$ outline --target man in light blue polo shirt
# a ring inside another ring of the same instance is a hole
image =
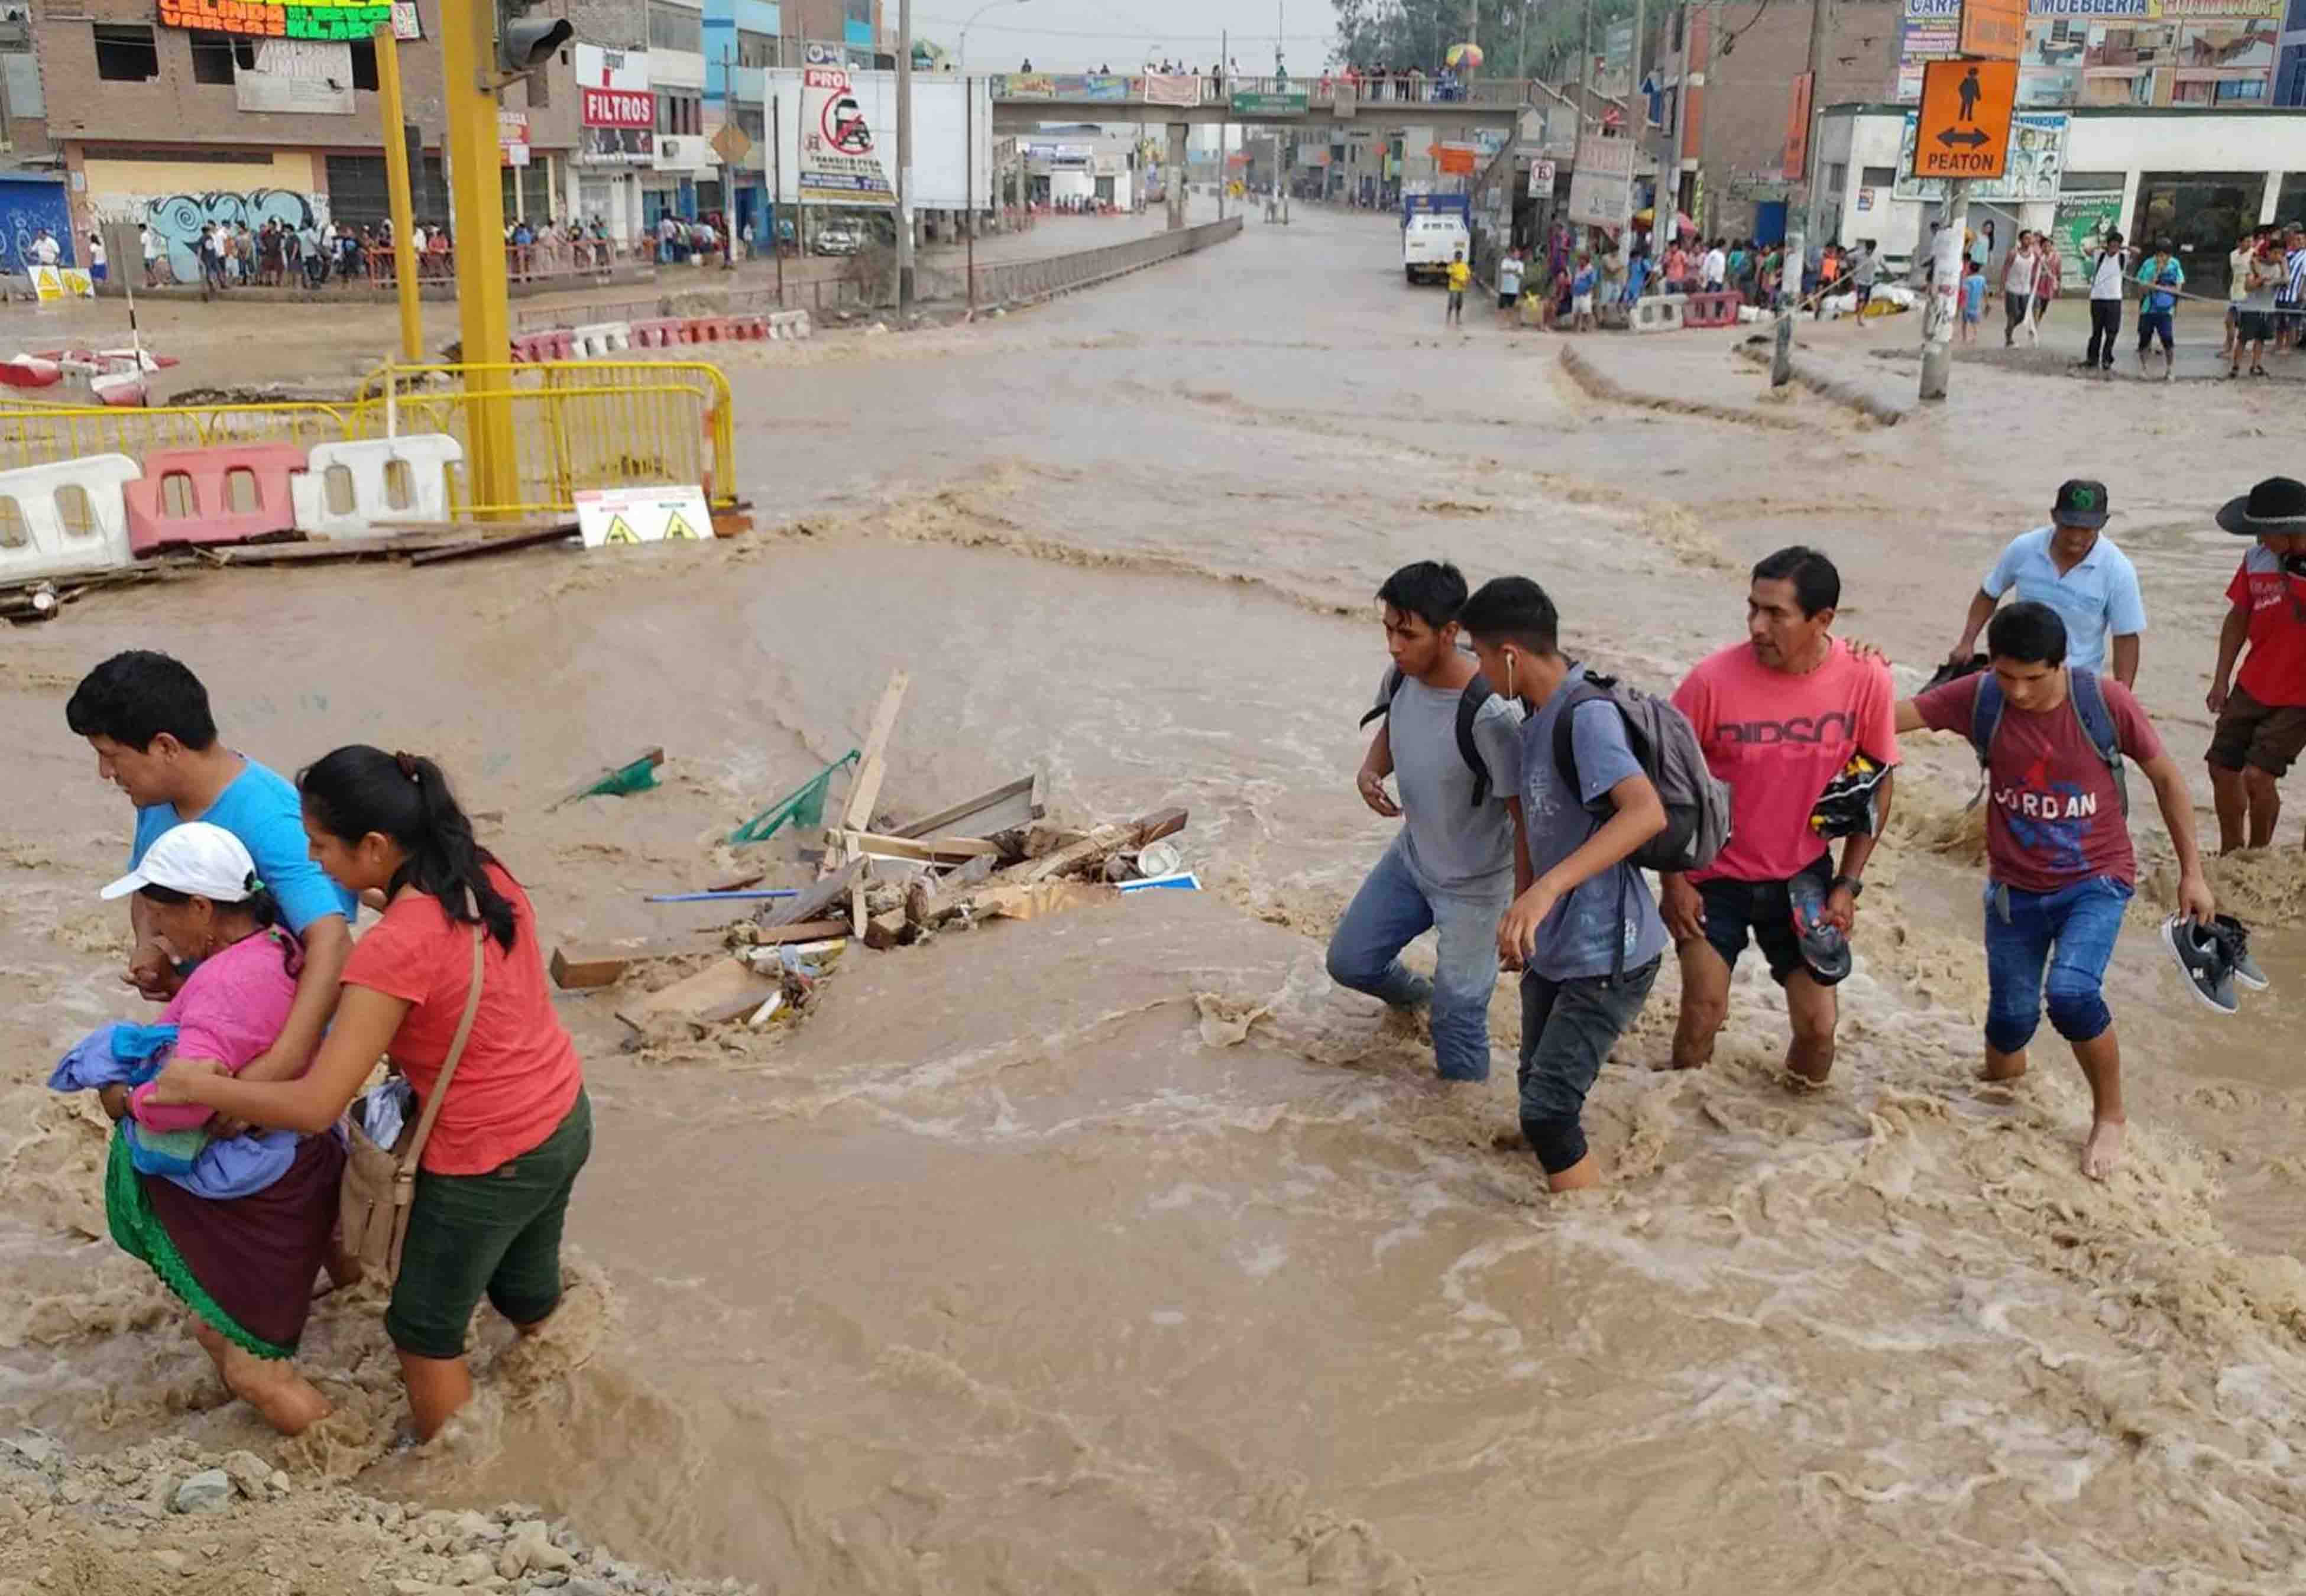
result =
[[[2007,545],[1970,603],[1961,636],[1948,657],[1955,664],[1968,663],[2002,596],[2014,588],[2019,600],[2045,603],[2063,619],[2068,636],[2067,663],[2102,674],[2110,673],[2125,687],[2134,687],[2147,618],[2137,574],[2131,559],[2100,532],[2108,516],[2108,497],[2103,482],[2071,479],[2061,486],[2054,504],[2052,523],[2022,534]]]

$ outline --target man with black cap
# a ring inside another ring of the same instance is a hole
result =
[[[2271,845],[2280,812],[2279,781],[2306,747],[2306,485],[2287,477],[2272,477],[2220,508],[2216,524],[2230,533],[2255,538],[2227,591],[2231,607],[2221,631],[2217,657],[2207,704],[2217,720],[2207,756],[2225,853]]]
[[[2121,327],[2127,254],[2122,234],[2118,230],[2107,231],[2099,252],[2092,261],[2090,299],[2091,333],[2084,362],[2080,363],[2084,369],[2113,370]]]
[[[2102,482],[2077,479],[2064,482],[2054,499],[2051,523],[2020,535],[2006,547],[1972,598],[1961,634],[1948,657],[1958,667],[1970,662],[1978,640],[2003,595],[2015,587],[2018,601],[2042,602],[2056,611],[2066,625],[2068,662],[2134,687],[2147,619],[2139,582],[2131,560],[2101,532],[2109,516],[2108,493]]]

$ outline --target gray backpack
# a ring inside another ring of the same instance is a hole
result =
[[[1668,818],[1667,828],[1635,851],[1627,862],[1658,873],[1682,874],[1710,865],[1730,841],[1731,830],[1731,794],[1727,785],[1711,773],[1694,727],[1670,702],[1592,672],[1569,687],[1554,726],[1555,767],[1573,794],[1582,794],[1573,741],[1573,715],[1584,703],[1600,698],[1612,704],[1623,717],[1629,749],[1659,794]],[[1585,807],[1595,818],[1605,821],[1614,810],[1605,795]]]

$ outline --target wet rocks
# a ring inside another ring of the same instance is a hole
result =
[[[237,1494],[232,1478],[223,1468],[211,1468],[194,1473],[175,1488],[171,1503],[173,1511],[179,1514],[223,1514],[230,1510]]]

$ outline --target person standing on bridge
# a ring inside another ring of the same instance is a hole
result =
[[[1422,560],[1396,571],[1378,591],[1390,662],[1365,723],[1382,719],[1356,778],[1359,795],[1374,815],[1405,823],[1355,895],[1330,941],[1326,963],[1332,980],[1404,1011],[1428,1006],[1438,1073],[1446,1081],[1482,1082],[1490,1071],[1488,1013],[1498,977],[1497,928],[1514,889],[1513,807],[1520,789],[1519,704],[1498,696],[1458,644],[1458,617],[1467,585],[1455,566]],[[1410,972],[1399,960],[1400,951],[1429,929],[1438,932],[1437,963],[1431,978]],[[1388,775],[1397,782],[1398,803],[1385,789]]]

